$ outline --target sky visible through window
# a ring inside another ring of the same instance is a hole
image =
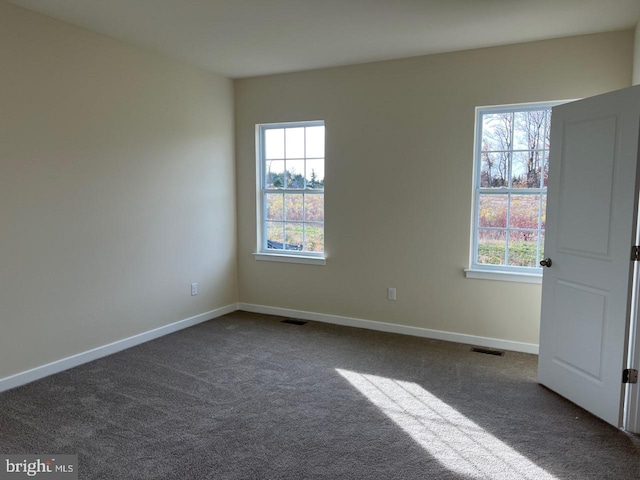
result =
[[[292,175],[299,174],[304,175],[309,183],[312,171],[318,179],[324,180],[325,173],[324,160],[324,146],[325,126],[313,126],[311,127],[279,128],[265,130],[265,167],[267,172],[285,172],[285,161],[287,161],[286,170]],[[306,157],[306,176],[304,161]]]

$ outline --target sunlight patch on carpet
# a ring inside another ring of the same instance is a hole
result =
[[[348,381],[445,467],[454,472],[474,478],[508,479],[553,480],[553,476],[467,418],[456,410],[427,391],[417,384],[339,369],[335,370]]]

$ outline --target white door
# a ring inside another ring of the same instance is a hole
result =
[[[544,269],[543,279],[539,360],[539,382],[615,426],[621,426],[623,394],[622,373],[626,360],[632,277],[631,248],[636,242],[638,145],[640,126],[640,85],[556,107],[552,115],[550,162],[545,248],[544,256],[551,259],[551,265]]]

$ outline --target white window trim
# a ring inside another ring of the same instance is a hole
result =
[[[479,205],[478,197],[480,189],[478,188],[480,171],[479,167],[481,148],[479,141],[482,134],[482,124],[480,120],[482,114],[491,111],[501,112],[534,110],[544,108],[550,108],[572,100],[563,101],[537,102],[515,104],[484,106],[475,107],[475,116],[474,147],[473,159],[472,198],[470,235],[469,268],[464,270],[466,278],[541,284],[542,280],[542,267],[516,267],[505,265],[487,265],[474,263],[475,253],[478,247],[477,242],[477,230],[478,226],[477,209]],[[541,188],[537,190],[546,192],[546,188]]]
[[[477,279],[500,281],[504,281],[520,283],[537,284],[542,284],[542,273],[526,273],[510,271],[501,271],[486,269],[473,269],[469,268],[464,270],[466,278]]]
[[[326,250],[321,253],[302,251],[299,253],[293,250],[288,250],[281,253],[277,250],[265,249],[266,239],[265,224],[266,206],[264,203],[264,197],[262,193],[264,173],[264,147],[261,133],[264,127],[271,128],[290,128],[316,126],[325,126],[324,120],[315,120],[311,121],[266,123],[256,125],[255,137],[256,155],[256,200],[257,235],[256,242],[257,246],[256,251],[253,255],[256,260],[264,261],[301,264],[316,265],[326,265]],[[312,190],[308,191],[295,189],[294,193],[324,194],[324,189],[321,193]],[[283,189],[283,193],[287,193],[288,189]]]
[[[264,261],[302,264],[315,265],[326,265],[326,257],[295,255],[272,253],[254,253],[254,258],[257,260]]]

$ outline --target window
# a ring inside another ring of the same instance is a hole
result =
[[[550,119],[552,103],[540,104],[476,108],[476,127],[473,236],[470,271],[490,271],[508,273],[527,273],[540,274],[539,261],[543,256],[549,162]]]
[[[258,125],[258,156],[259,193],[258,258],[272,260],[274,255],[289,257],[324,258],[324,179],[325,173],[324,150],[324,139],[325,129],[323,121]],[[269,254],[271,258],[264,257]]]

